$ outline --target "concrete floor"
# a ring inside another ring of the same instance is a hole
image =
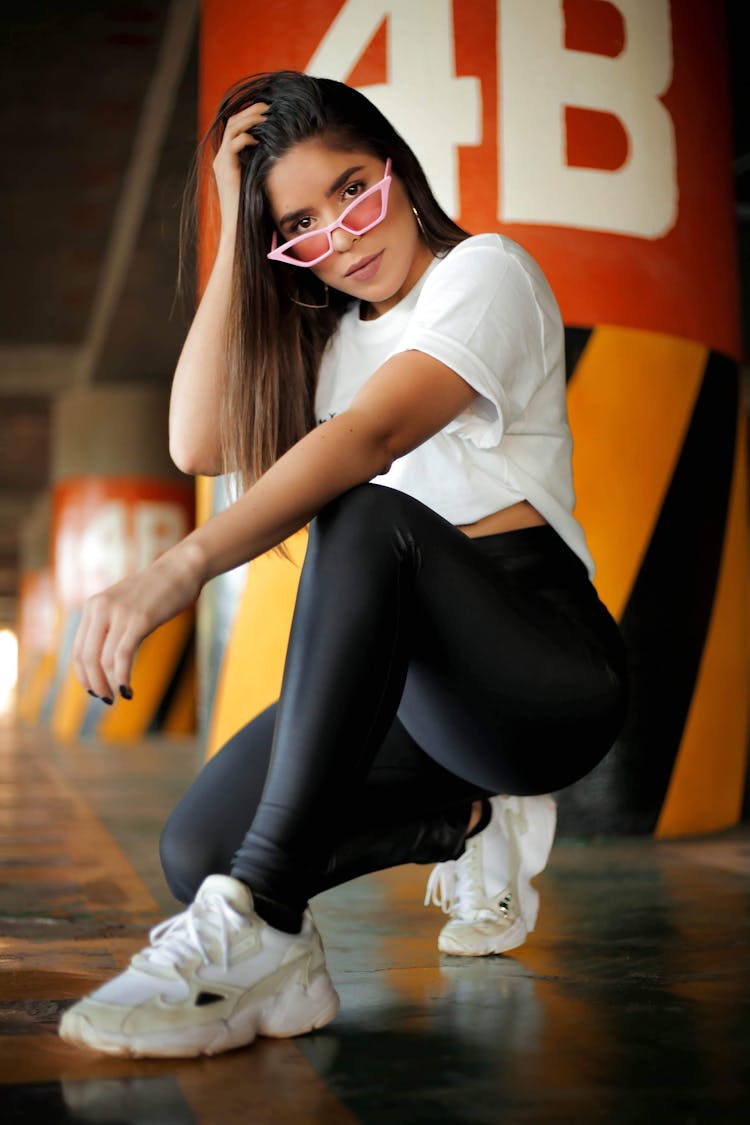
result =
[[[549,869],[537,882],[543,897],[539,926],[526,945],[508,956],[468,959],[439,954],[435,945],[443,914],[422,904],[429,867],[412,865],[361,878],[311,900],[343,1009],[323,1031],[289,1040],[263,1040],[216,1059],[176,1062],[115,1060],[69,1047],[55,1035],[59,1015],[70,1002],[119,970],[144,943],[147,927],[178,908],[163,884],[155,850],[160,824],[198,765],[195,743],[153,740],[131,750],[82,744],[62,748],[41,731],[21,731],[8,722],[0,730],[0,927],[0,1119],[4,1122],[103,1122],[168,1125],[251,1122],[255,1125],[405,1125],[546,1123],[628,1125],[747,1122],[750,1112],[750,832],[746,828],[701,841],[659,843],[646,839],[557,842]]]

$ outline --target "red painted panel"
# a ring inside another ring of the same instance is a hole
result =
[[[738,359],[740,347],[738,279],[731,158],[731,126],[728,87],[728,65],[723,8],[713,0],[681,0],[670,5],[674,79],[660,99],[671,118],[675,136],[678,209],[674,226],[660,237],[650,238],[581,227],[500,221],[504,201],[498,198],[498,73],[497,42],[503,35],[503,4],[490,0],[453,0],[453,17],[456,75],[477,76],[481,83],[481,144],[460,148],[461,223],[471,231],[501,230],[528,248],[544,269],[557,296],[567,325],[621,325],[692,339]],[[245,0],[204,0],[202,7],[200,107],[202,129],[206,127],[227,85],[241,77],[261,70],[304,69],[346,0],[281,0],[269,5],[248,5]],[[564,105],[567,166],[611,170],[620,167],[628,152],[628,133],[616,116],[575,104]],[[563,49],[615,59],[626,43],[627,23],[615,0],[560,0],[564,22]],[[388,66],[388,19],[378,27],[348,76],[354,85],[382,82]],[[546,76],[532,67],[528,74],[529,90]],[[523,106],[523,91],[519,89],[513,103]]]
[[[52,534],[53,573],[56,597],[63,611],[77,609],[86,598],[147,566],[164,551],[188,534],[194,525],[194,497],[191,485],[147,477],[105,478],[94,475],[64,479],[55,485],[53,496]]]

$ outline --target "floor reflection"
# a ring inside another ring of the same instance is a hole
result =
[[[4,1122],[106,1122],[145,1125],[245,1121],[258,1125],[464,1125],[590,1125],[722,1125],[746,1120],[750,1097],[750,832],[744,829],[705,841],[659,844],[647,839],[558,843],[540,885],[542,904],[538,930],[511,955],[473,959],[439,954],[435,942],[445,916],[422,905],[428,868],[409,866],[360,879],[317,897],[312,904],[343,1006],[337,1019],[322,1031],[292,1040],[265,1040],[215,1059],[155,1061],[107,1058],[67,1046],[55,1034],[59,1014],[76,998],[123,966],[144,941],[149,925],[174,909],[160,875],[155,848],[161,821],[194,769],[194,752],[155,742],[124,754],[83,747],[63,748],[5,731],[0,739],[0,855],[5,872],[0,902],[0,1108]]]

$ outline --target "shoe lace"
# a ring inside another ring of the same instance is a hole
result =
[[[203,896],[194,902],[184,911],[160,923],[149,931],[150,946],[136,956],[142,967],[149,965],[177,966],[183,960],[194,956],[197,951],[204,964],[218,963],[224,971],[228,969],[229,949],[231,934],[239,930],[247,920],[232,908],[221,894]]]
[[[455,861],[449,860],[436,865],[430,874],[427,885],[424,905],[433,904],[440,907],[446,915],[450,911],[455,888]]]
[[[463,917],[478,914],[484,904],[485,892],[482,874],[481,857],[481,843],[478,838],[467,839],[464,853],[457,859],[438,864],[432,871],[428,881],[425,899],[425,906],[431,902],[440,907],[445,914],[456,912]]]

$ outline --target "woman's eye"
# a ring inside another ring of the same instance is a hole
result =
[[[306,217],[299,220],[294,224],[291,234],[298,234],[305,233],[309,228],[311,221],[310,217]]]
[[[348,185],[344,190],[343,194],[346,199],[349,200],[356,198],[364,187],[362,180]]]

